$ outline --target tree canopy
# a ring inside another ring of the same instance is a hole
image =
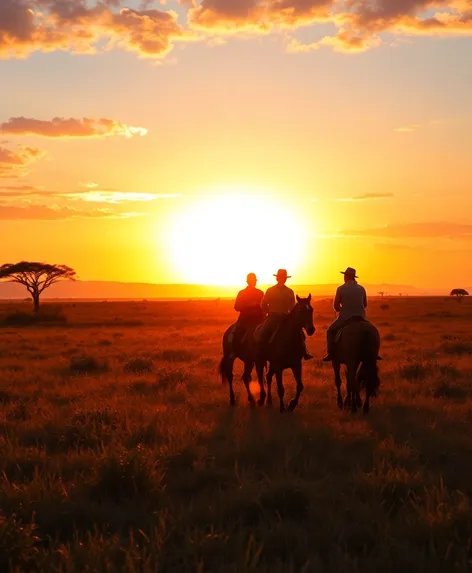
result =
[[[464,289],[453,289],[450,294],[452,296],[469,296],[469,293]]]

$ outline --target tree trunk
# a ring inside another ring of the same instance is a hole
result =
[[[38,312],[40,307],[39,298],[39,293],[35,292],[32,296],[33,300],[34,310],[34,312]]]

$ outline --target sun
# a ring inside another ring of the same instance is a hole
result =
[[[261,284],[272,282],[274,273],[280,268],[285,268],[294,276],[299,269],[304,255],[304,228],[302,216],[294,213],[288,206],[288,202],[283,202],[263,194],[229,193],[207,197],[196,202],[171,219],[167,236],[169,253],[173,266],[180,280],[188,284],[237,285],[242,284],[248,272],[255,272]]]

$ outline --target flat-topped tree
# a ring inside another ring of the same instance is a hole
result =
[[[464,296],[469,296],[469,293],[464,289],[454,289],[450,292],[450,296],[454,296],[457,297],[457,298],[460,302]]]
[[[40,297],[43,292],[53,284],[61,280],[76,280],[76,272],[71,268],[65,265],[56,265],[38,262],[31,262],[23,261],[15,264],[5,264],[0,267],[0,278],[11,282],[15,282],[24,285],[32,297],[35,313],[39,310]]]

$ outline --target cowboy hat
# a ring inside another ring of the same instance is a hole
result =
[[[291,278],[293,277],[289,276],[288,277],[287,270],[283,269],[279,269],[276,275],[275,273],[273,276],[278,278],[279,277]]]
[[[344,275],[347,275],[352,276],[357,279],[358,278],[359,278],[356,274],[356,269],[349,267],[344,271],[339,272]]]

